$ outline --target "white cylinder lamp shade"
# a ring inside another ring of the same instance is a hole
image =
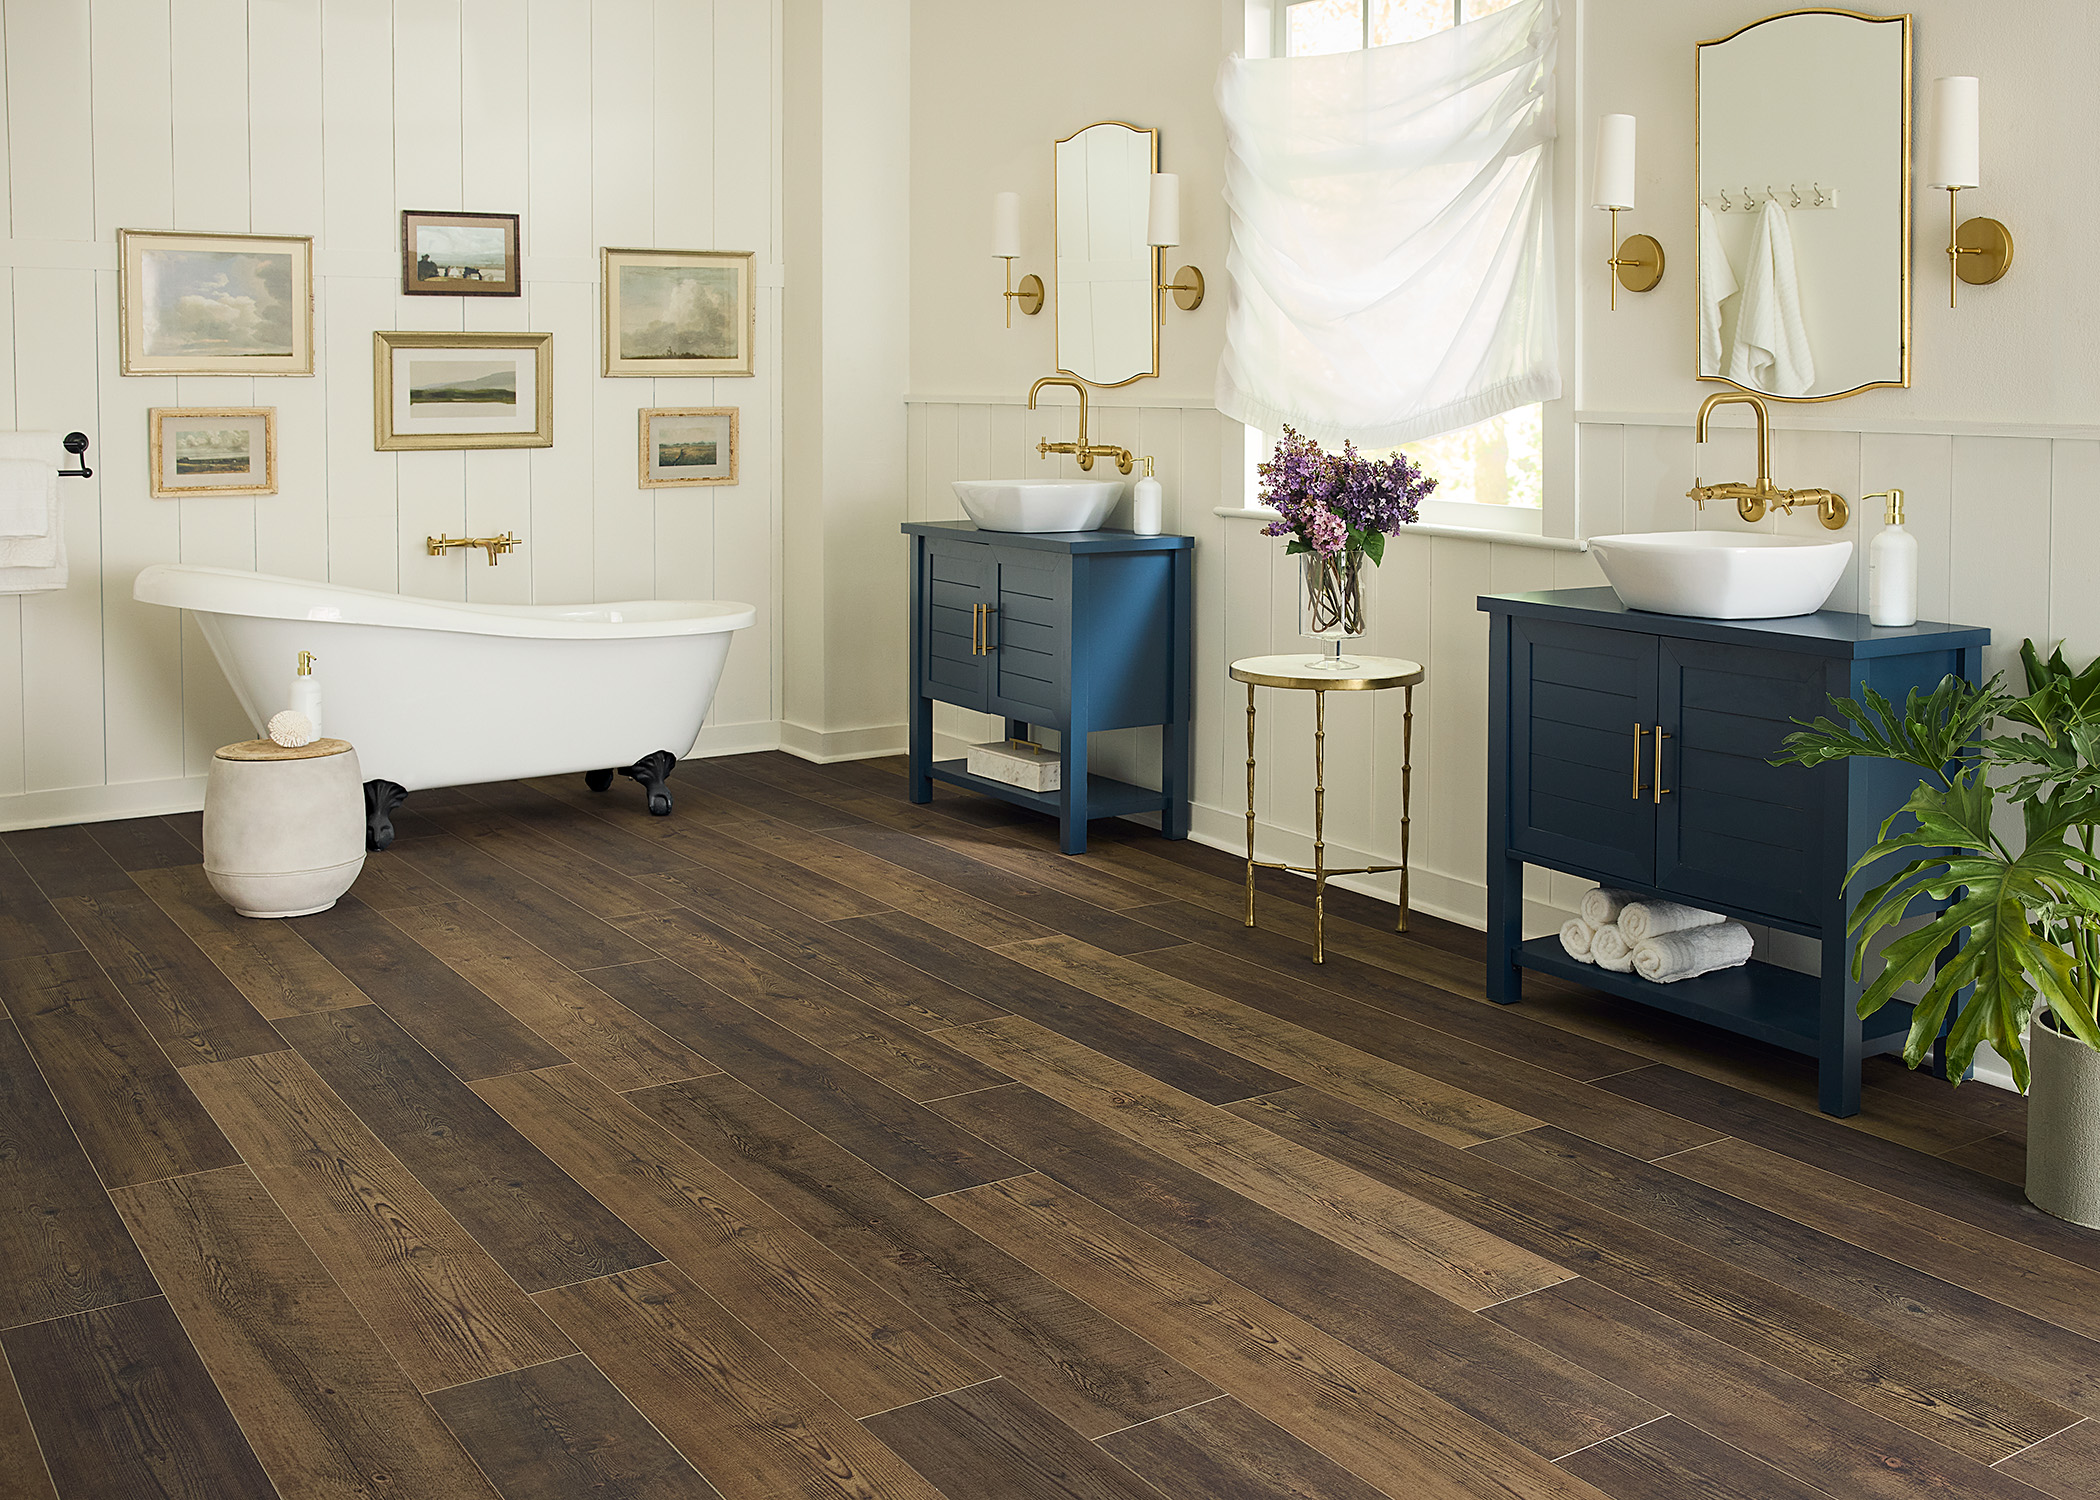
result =
[[[1179,222],[1180,198],[1178,174],[1155,173],[1151,175],[1148,221],[1148,244],[1155,246],[1177,246],[1181,239]]]
[[[1940,77],[1933,81],[1926,157],[1927,183],[1930,188],[1972,188],[1980,185],[1980,127],[1979,80],[1975,77]]]
[[[992,221],[992,255],[998,258],[1018,257],[1021,253],[1020,238],[1020,200],[1017,192],[1002,192],[994,195]]]
[[[1624,114],[1610,114],[1600,117],[1597,134],[1592,201],[1597,209],[1632,209],[1635,205],[1635,141],[1636,117]]]

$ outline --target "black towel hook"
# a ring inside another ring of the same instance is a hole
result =
[[[79,461],[79,467],[74,469],[60,469],[55,472],[61,477],[93,478],[93,471],[85,464],[85,457],[90,441],[86,434],[75,431],[65,435],[62,441],[64,449]]]

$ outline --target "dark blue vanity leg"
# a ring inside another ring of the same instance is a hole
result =
[[[924,805],[932,800],[931,768],[933,739],[933,701],[925,695],[928,602],[926,579],[928,567],[926,538],[912,537],[909,663],[910,679],[907,780],[909,801]]]
[[[1162,788],[1167,804],[1161,815],[1161,836],[1168,839],[1186,839],[1190,818],[1191,739],[1189,722],[1184,718],[1162,726]]]
[[[1168,722],[1162,726],[1161,786],[1167,802],[1161,816],[1161,836],[1170,839],[1185,839],[1188,832],[1192,771],[1190,726],[1193,714],[1193,553],[1189,548],[1172,553],[1173,603],[1172,612],[1174,641],[1169,658],[1171,677],[1168,701]]]
[[[1490,616],[1489,685],[1487,863],[1487,943],[1485,993],[1497,1004],[1513,1004],[1521,1001],[1521,973],[1511,957],[1522,942],[1524,891],[1523,860],[1509,856],[1508,802],[1510,743],[1509,685],[1510,617],[1504,613]]]
[[[1836,938],[1827,937],[1822,944],[1821,1006],[1818,1060],[1818,1100],[1821,1111],[1838,1118],[1857,1115],[1861,1108],[1862,1025],[1857,1013],[1849,969],[1849,947],[1839,921]]]
[[[1088,780],[1088,751],[1087,732],[1075,705],[1067,724],[1061,732],[1063,752],[1062,781],[1060,793],[1060,847],[1063,854],[1085,853],[1087,846],[1088,812],[1087,786]]]

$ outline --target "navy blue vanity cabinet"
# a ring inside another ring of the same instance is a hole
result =
[[[1796,721],[1828,713],[1828,699],[1872,687],[1897,702],[1953,672],[1977,680],[1987,629],[1932,623],[1883,630],[1859,615],[1831,612],[1780,620],[1712,621],[1633,611],[1606,588],[1481,597],[1479,607],[1490,615],[1488,996],[1506,1004],[1520,999],[1521,970],[1530,968],[1817,1057],[1821,1107],[1835,1116],[1858,1113],[1861,1057],[1902,1049],[1909,1007],[1894,1004],[1861,1023],[1845,934],[1844,875],[1917,783],[1909,769],[1880,762],[1838,762],[1813,769],[1769,764]],[[1522,940],[1522,870],[1529,863],[1820,940],[1823,972],[1807,975],[1762,963],[1664,986],[1573,961],[1553,936]]]
[[[1157,810],[1165,838],[1186,837],[1190,767],[1193,537],[1141,537],[1118,531],[1026,534],[981,531],[966,521],[904,524],[912,540],[910,795],[915,803],[931,801],[933,781],[945,781],[1058,816],[1064,853],[1084,852],[1088,819]],[[1033,726],[1059,730],[1063,763],[1061,791],[1038,793],[971,775],[962,760],[933,761],[932,704],[937,701],[1004,717],[1010,734],[1026,738]],[[1089,731],[1162,725],[1161,789],[1156,791],[1087,772],[1086,744]]]

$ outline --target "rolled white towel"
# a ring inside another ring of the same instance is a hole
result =
[[[1626,905],[1619,915],[1618,922],[1630,947],[1663,934],[1720,924],[1727,919],[1719,914],[1666,901],[1635,901]]]
[[[1622,929],[1617,924],[1597,929],[1592,938],[1591,953],[1593,961],[1600,967],[1612,972],[1623,973],[1630,972],[1633,967],[1632,951],[1626,940]]]
[[[1593,963],[1592,942],[1595,931],[1587,921],[1580,917],[1569,919],[1560,929],[1559,938],[1564,949],[1570,957],[1581,963]]]
[[[1748,929],[1739,922],[1725,920],[1721,923],[1660,934],[1637,943],[1632,952],[1633,967],[1640,977],[1653,983],[1666,984],[1746,963],[1751,956],[1754,942]]]
[[[1633,893],[1601,886],[1583,894],[1579,908],[1580,915],[1594,930],[1609,926],[1617,921],[1623,908],[1635,898]]]

